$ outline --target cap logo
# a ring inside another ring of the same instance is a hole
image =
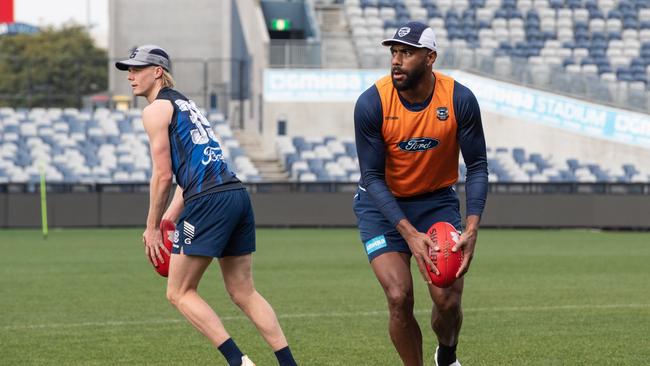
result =
[[[409,34],[411,30],[410,27],[403,27],[399,29],[397,34],[398,34],[399,37],[403,37]]]
[[[135,58],[135,57],[138,52],[137,48],[136,50],[133,51],[130,56],[131,59]]]

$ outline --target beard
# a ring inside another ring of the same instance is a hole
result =
[[[391,79],[393,85],[397,91],[404,91],[414,89],[417,84],[421,81],[423,77],[427,74],[428,70],[425,62],[421,66],[410,71],[405,71],[400,68],[393,68],[391,74]],[[402,72],[404,76],[404,80],[400,81],[396,81],[393,75],[393,71],[398,71]]]

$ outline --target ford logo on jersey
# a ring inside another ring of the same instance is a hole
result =
[[[425,151],[431,149],[435,147],[440,143],[437,139],[421,137],[423,138],[412,138],[406,141],[399,142],[398,146],[401,150],[409,152],[420,152]]]

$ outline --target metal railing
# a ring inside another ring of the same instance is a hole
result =
[[[272,40],[269,46],[269,66],[275,68],[319,68],[322,66],[321,41],[299,40]]]
[[[595,194],[618,195],[650,195],[650,182],[642,183],[586,183],[574,182],[552,183],[489,183],[489,194],[579,194],[584,195]],[[356,192],[359,183],[353,182],[259,182],[255,183],[243,183],[251,193],[331,193]],[[47,191],[55,193],[85,193],[100,192],[123,193],[140,193],[149,191],[149,183],[109,184],[93,184],[47,183]],[[38,193],[41,186],[37,183],[2,183],[0,187],[0,193]],[[456,190],[461,193],[465,191],[465,185],[461,183],[455,186]]]
[[[442,50],[439,54],[435,67],[440,68],[455,68],[526,86],[530,86],[557,94],[561,94],[588,101],[646,113],[650,113],[650,92],[644,88],[639,88],[640,84],[630,83],[622,81],[612,81],[602,80],[596,75],[568,73],[562,65],[531,64],[527,59],[507,56],[497,57],[484,55],[474,49],[456,49],[450,48]]]
[[[18,59],[0,55],[0,60],[10,71],[0,74],[0,107],[26,108],[39,107],[68,107],[85,108],[99,106],[112,107],[111,100],[114,94],[107,90],[110,73],[105,71],[114,69],[114,63],[119,59],[82,59],[65,62],[66,67],[51,67],[44,69],[48,65],[61,65],[64,61],[41,60],[35,59],[30,62],[22,63]],[[173,59],[172,74],[180,90],[203,107],[208,108],[218,108],[226,113],[229,101],[239,101],[250,98],[250,62],[244,59],[224,58],[196,59]],[[119,85],[117,94],[130,95],[125,74],[118,74],[113,81]],[[89,68],[99,69],[104,72],[89,74],[80,71]],[[104,98],[93,99],[92,95],[100,95]]]
[[[209,58],[205,59],[193,58],[180,58],[172,60],[172,74],[176,84],[176,88],[199,105],[207,109],[218,109],[226,113],[230,110],[228,105],[232,101],[242,101],[250,98],[251,74],[250,63],[247,59],[227,58]],[[123,79],[127,76],[119,73],[115,82],[121,84],[115,89],[127,95],[128,83]],[[118,60],[113,58],[109,63],[109,67],[114,67],[114,62]],[[138,103],[136,98],[133,103]]]
[[[457,69],[467,71],[495,79],[543,90],[551,93],[564,95],[588,101],[650,114],[650,93],[642,83],[631,83],[617,80],[609,81],[600,79],[598,75],[594,75],[582,73],[568,73],[562,65],[535,64],[531,63],[526,58],[505,56],[495,57],[478,49],[445,47],[438,52],[438,57],[434,65],[434,69]],[[362,48],[358,52],[359,61],[363,68],[380,68],[388,70],[390,66],[390,57],[387,52],[379,53],[375,49],[370,53],[365,53]]]

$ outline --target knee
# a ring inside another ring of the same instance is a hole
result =
[[[232,302],[239,307],[245,306],[249,300],[255,292],[255,289],[251,289],[245,288],[247,289],[237,288],[227,288],[227,291],[230,297]]]
[[[168,301],[175,307],[178,308],[180,305],[182,301],[183,296],[183,292],[177,289],[167,288],[166,296]]]
[[[440,302],[441,303],[436,304],[436,308],[437,312],[444,316],[459,316],[461,313],[461,308],[460,299],[453,297],[449,297]]]
[[[166,295],[167,299],[173,306],[177,306],[178,301],[179,297],[178,292],[169,288],[167,288]]]
[[[404,289],[389,289],[386,293],[389,309],[391,314],[398,313],[408,312],[412,311],[414,305],[414,301],[413,294],[403,290]]]

